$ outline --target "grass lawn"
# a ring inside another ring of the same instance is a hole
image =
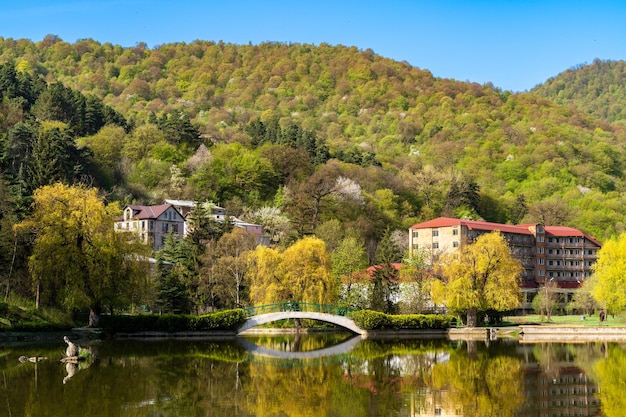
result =
[[[539,315],[511,316],[504,317],[504,322],[518,325],[527,324],[554,325],[581,326],[599,327],[597,326],[618,327],[626,327],[626,316],[622,315],[617,315],[613,317],[609,315],[605,321],[601,324],[599,322],[599,315],[596,314],[592,316],[584,316],[585,320],[581,320],[582,315],[568,315],[560,316],[552,315],[550,322],[547,321]]]

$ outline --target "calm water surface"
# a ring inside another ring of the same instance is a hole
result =
[[[65,348],[65,343],[0,346],[0,416],[66,417],[71,416],[160,416],[352,416],[499,416],[624,416],[626,408],[626,346],[603,342],[580,344],[520,344],[512,341],[478,342],[407,340],[359,340],[346,335],[315,335],[311,336],[270,336],[222,341],[109,341],[80,344],[93,350],[93,360],[76,366],[59,363]],[[20,363],[20,355],[48,357],[37,363]]]

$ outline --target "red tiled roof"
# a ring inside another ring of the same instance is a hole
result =
[[[156,219],[168,209],[173,206],[170,204],[164,204],[155,206],[131,205],[126,206],[132,209],[134,214],[133,218],[141,220],[148,219]]]
[[[601,245],[594,237],[587,235],[579,230],[574,228],[563,226],[546,226],[545,229],[547,237],[551,236],[558,237],[568,237],[572,236],[583,237],[589,240],[600,247]]]
[[[508,233],[527,234],[532,234],[527,227],[494,223],[481,221],[467,220],[443,217],[440,217],[435,219],[414,225],[410,229],[434,228],[454,226],[464,226],[471,230],[473,229],[478,230],[500,231]]]
[[[537,224],[531,224],[511,225],[479,221],[457,219],[455,218],[440,217],[435,219],[414,225],[410,229],[434,228],[456,226],[465,226],[469,229],[495,231],[499,231],[508,233],[527,234],[532,234],[529,228]],[[574,228],[563,226],[544,226],[546,236],[565,237],[573,236],[584,237],[600,247],[602,246],[594,237],[587,235],[579,230]]]
[[[372,275],[377,269],[381,268],[381,265],[373,265],[367,268],[367,270],[368,274]],[[403,266],[403,264],[401,263],[390,263],[391,266],[395,269],[399,271]]]

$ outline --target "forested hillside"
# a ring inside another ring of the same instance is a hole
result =
[[[626,125],[626,61],[604,61],[597,59],[591,64],[574,67],[548,80],[531,91],[532,94],[552,100],[559,104],[571,106],[596,117],[611,122],[618,123],[622,126]]]
[[[18,156],[10,148],[23,145],[20,132],[34,122],[43,133],[55,126],[75,138],[76,151],[87,158],[72,175],[86,176],[108,193],[109,198],[123,202],[158,203],[164,198],[210,200],[251,221],[270,222],[263,215],[279,213],[290,237],[312,234],[332,236],[356,230],[374,246],[387,228],[405,230],[412,224],[440,215],[459,216],[514,223],[533,221],[574,226],[603,239],[624,230],[624,126],[529,94],[513,94],[492,86],[435,78],[430,72],[378,56],[372,51],[340,46],[267,43],[256,45],[237,45],[204,41],[127,48],[86,39],[71,44],[51,35],[38,42],[0,38],[0,60],[3,75],[15,70],[16,80],[30,79],[34,92],[14,92],[10,75],[0,77],[3,174],[16,198],[21,174],[16,160],[28,160],[31,147]],[[67,114],[53,111],[65,88],[84,97],[87,103],[102,103],[108,125],[98,131],[73,122]],[[607,115],[619,113],[608,104]],[[596,63],[600,66],[614,67],[612,63]]]

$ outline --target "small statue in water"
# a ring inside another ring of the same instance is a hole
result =
[[[77,346],[72,342],[70,340],[67,336],[64,336],[64,340],[67,344],[68,345],[65,353],[66,357],[77,357],[79,353],[79,350]]]

